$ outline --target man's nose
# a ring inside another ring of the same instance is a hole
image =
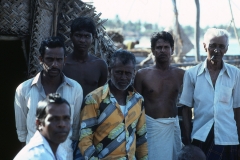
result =
[[[59,127],[65,127],[66,126],[66,122],[64,120],[60,120],[58,124]]]
[[[219,46],[218,48],[217,46],[214,50],[215,53],[218,53],[220,50]]]
[[[123,79],[127,79],[127,76],[125,72],[123,72],[121,78]]]
[[[57,67],[58,65],[58,64],[57,60],[54,60],[52,64],[52,66]]]
[[[162,52],[166,51],[165,50],[165,48],[163,47],[159,50]]]
[[[79,41],[83,42],[87,39],[83,36],[80,36],[79,39]]]

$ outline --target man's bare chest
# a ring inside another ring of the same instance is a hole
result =
[[[151,95],[154,96],[154,95],[158,96],[162,94],[169,94],[178,92],[181,86],[181,84],[179,80],[175,77],[174,76],[162,77],[159,76],[151,79],[145,79],[143,83],[143,87],[145,94]]]
[[[66,65],[63,71],[67,77],[71,78],[77,81],[81,84],[84,83],[84,84],[87,83],[94,84],[98,82],[101,75],[101,71],[96,67],[94,67],[90,65],[68,65],[67,67]]]

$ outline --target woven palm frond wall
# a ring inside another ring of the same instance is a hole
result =
[[[106,20],[101,20],[100,15],[102,14],[97,14],[94,6],[84,3],[79,0],[1,0],[0,3],[0,35],[14,35],[20,37],[26,36],[30,37],[30,44],[28,44],[30,51],[28,61],[29,59],[28,68],[28,76],[31,77],[35,76],[42,68],[38,60],[41,41],[47,37],[55,35],[60,35],[64,38],[68,53],[71,53],[73,51],[73,47],[69,37],[70,35],[70,26],[73,20],[78,17],[83,16],[92,17],[97,27],[97,35],[94,42],[91,47],[90,52],[103,59],[108,63],[109,58],[112,53],[117,49],[110,37],[107,34],[103,25]]]
[[[1,0],[0,3],[0,34],[3,35],[16,35],[22,36],[29,35],[30,33],[30,23],[31,13],[30,9],[31,4],[31,0]]]
[[[110,37],[107,34],[103,25],[103,23],[107,21],[105,20],[101,20],[100,17],[101,13],[97,14],[94,6],[81,2],[83,1],[77,0],[70,0],[66,1],[63,1],[61,5],[61,12],[59,15],[58,22],[58,34],[59,34],[65,38],[65,43],[67,48],[67,52],[70,53],[73,51],[73,46],[70,39],[70,26],[73,20],[78,17],[82,16],[91,17],[94,21],[96,25],[97,29],[97,36],[91,47],[90,52],[103,59],[107,62],[108,62],[109,56],[117,49]]]

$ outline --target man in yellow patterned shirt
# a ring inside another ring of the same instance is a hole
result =
[[[109,66],[109,70],[110,80],[103,86],[88,94],[85,99],[85,104],[82,110],[80,119],[81,123],[81,133],[79,147],[86,160],[87,159],[116,160],[116,159],[123,160],[135,160],[133,159],[144,160],[148,158],[146,131],[145,112],[143,105],[143,99],[141,95],[134,90],[132,84],[134,77],[135,66],[136,62],[135,57],[132,53],[124,50],[118,50],[112,55]]]

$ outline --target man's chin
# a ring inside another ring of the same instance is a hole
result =
[[[119,90],[124,91],[130,86],[128,85],[123,85],[125,86],[120,85],[116,85],[118,86],[114,86]]]
[[[89,48],[82,47],[78,47],[78,51],[84,52],[89,50],[87,49]]]

